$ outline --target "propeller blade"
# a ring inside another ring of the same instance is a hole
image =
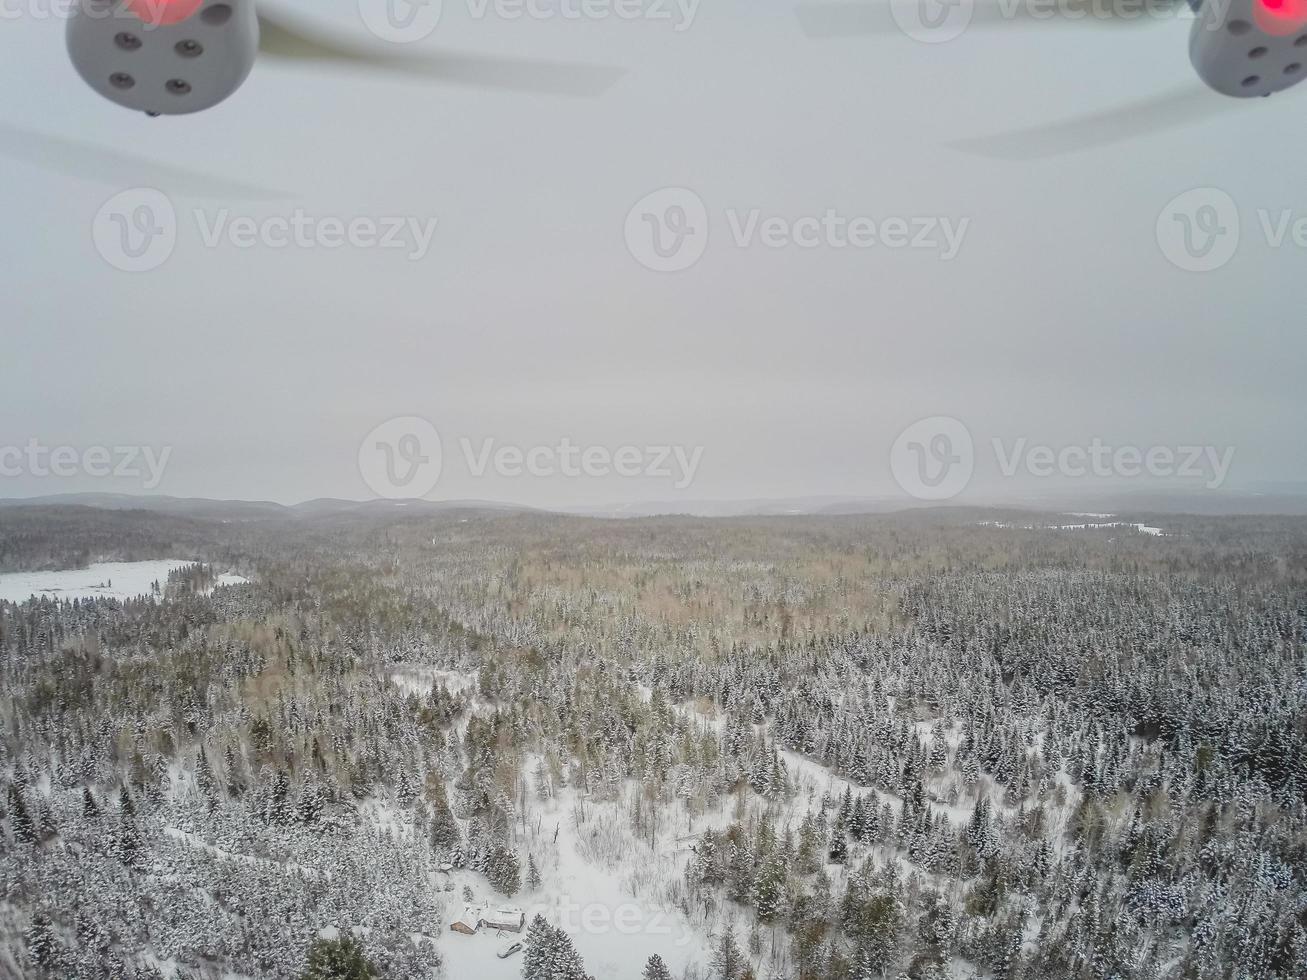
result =
[[[1234,110],[1247,110],[1246,101],[1224,97],[1203,88],[1188,87],[1107,110],[1079,116],[1063,121],[1014,130],[992,135],[955,141],[949,145],[962,151],[996,159],[1018,161],[1046,158],[1119,143],[1213,118]]]
[[[0,124],[0,155],[51,173],[104,184],[120,189],[142,186],[148,186],[182,197],[230,201],[238,200],[255,201],[286,199],[292,196],[283,192],[199,173],[83,142],[61,138]]]
[[[1111,4],[1101,0],[1048,0],[933,0],[942,16],[947,5],[971,6],[966,27],[994,28],[1007,24],[1052,24],[1065,22],[1131,26],[1193,16],[1185,0],[1115,0]],[[895,6],[902,7],[905,13],[927,0],[873,0],[869,2],[829,2],[825,0],[807,0],[796,7],[802,31],[810,38],[823,39],[906,33],[895,18]],[[904,25],[916,23],[921,13],[920,9],[903,18]]]
[[[436,81],[509,91],[540,92],[565,96],[594,97],[608,92],[624,73],[620,68],[448,52],[438,53],[383,49],[375,45],[359,44],[330,37],[316,28],[307,29],[280,14],[261,13],[259,17],[261,32],[261,50],[265,55],[292,63],[325,65],[422,77]]]

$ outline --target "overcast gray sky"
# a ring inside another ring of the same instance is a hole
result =
[[[103,101],[80,82],[66,59],[58,20],[27,16],[0,21],[10,92],[0,122],[294,194],[255,203],[194,199],[144,175],[140,183],[168,192],[180,216],[176,250],[158,270],[125,274],[97,255],[91,227],[103,204],[130,183],[67,178],[6,162],[0,263],[5,299],[0,445],[173,447],[156,493],[283,500],[374,494],[358,464],[363,437],[392,416],[424,416],[441,433],[444,467],[432,497],[476,497],[549,505],[628,500],[899,493],[890,450],[903,429],[928,416],[960,419],[975,439],[975,488],[1039,485],[1025,466],[1005,481],[992,440],[1007,454],[1025,446],[1234,447],[1225,486],[1307,479],[1303,373],[1307,348],[1299,297],[1307,248],[1267,243],[1257,212],[1305,218],[1303,91],[1255,102],[1201,124],[1071,156],[1027,162],[996,161],[950,148],[951,142],[1115,106],[1147,94],[1199,86],[1187,59],[1187,22],[1121,29],[1086,23],[1010,25],[931,45],[892,35],[820,42],[803,36],[789,1],[703,0],[692,23],[473,18],[465,0],[448,0],[430,46],[620,66],[625,76],[598,100],[508,93],[260,64],[243,90],[219,108],[190,118],[144,119]],[[201,226],[223,209],[260,221],[277,216],[438,218],[429,252],[418,262],[391,250],[205,246]],[[689,487],[663,477],[474,475],[462,446],[556,447],[564,438],[581,447],[703,447]],[[966,232],[951,260],[931,249],[736,246],[731,227],[757,217],[946,218]],[[1231,195],[1244,222],[1239,250],[1215,272],[1183,272],[1158,247],[1158,215],[1183,190],[1212,186]],[[628,211],[663,187],[690,187],[708,209],[707,251],[686,271],[654,272],[638,262],[625,238]],[[0,496],[140,488],[141,481],[23,474],[0,477]],[[300,1],[291,6],[363,35],[355,0]]]

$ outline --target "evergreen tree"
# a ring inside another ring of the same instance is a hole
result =
[[[290,793],[289,775],[287,770],[278,768],[272,786],[265,813],[265,818],[269,824],[276,826],[284,826],[291,823],[294,811],[289,799]]]
[[[848,858],[848,843],[842,827],[837,825],[832,832],[829,851],[829,862],[836,864],[844,864]]]
[[[718,980],[740,980],[746,965],[744,957],[738,946],[732,930],[728,928],[722,932],[713,957],[713,970]]]
[[[520,865],[516,853],[502,843],[498,843],[493,848],[487,858],[485,872],[492,886],[503,895],[511,897],[519,891],[521,886]]]
[[[209,800],[213,799],[217,783],[203,746],[198,753],[196,765],[196,784],[201,793]]]
[[[541,915],[537,914],[533,920],[527,935],[527,947],[523,964],[523,980],[592,980],[585,972],[583,962],[570,937],[565,932],[550,925]]]
[[[22,794],[17,785],[11,783],[8,788],[8,807],[11,830],[16,841],[23,844],[34,844],[37,838],[35,826],[27,809]]]
[[[561,929],[554,929],[554,944],[548,976],[550,980],[591,980],[585,972],[583,962],[570,936]]]
[[[39,912],[34,918],[31,926],[25,934],[25,943],[28,957],[34,965],[43,970],[53,971],[58,957],[59,949],[50,918]]]
[[[337,939],[327,940],[319,939],[310,946],[307,956],[307,964],[300,980],[373,980],[381,975],[365,955],[362,943],[346,932]]]
[[[536,914],[529,927],[526,938],[526,948],[522,971],[524,980],[550,980],[545,971],[551,957],[554,943],[554,930],[541,914]]]
[[[118,832],[114,844],[114,855],[129,868],[137,867],[143,844],[136,824],[134,803],[128,791],[124,788],[120,795],[120,807]]]
[[[528,854],[528,867],[527,884],[529,889],[533,892],[539,890],[542,884],[542,878],[533,856],[534,855]]]
[[[435,779],[433,783],[431,807],[431,841],[433,846],[439,849],[452,850],[461,846],[463,839],[456,819],[449,805],[443,780]]]
[[[672,975],[669,969],[659,954],[655,954],[648,959],[642,976],[642,980],[672,980]]]
[[[771,923],[783,914],[788,877],[783,856],[774,853],[763,862],[758,874],[753,891],[754,899],[758,916],[763,923]]]

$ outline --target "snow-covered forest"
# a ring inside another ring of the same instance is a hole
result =
[[[1059,528],[1057,515],[953,510],[881,517],[610,521],[477,511],[221,521],[36,506],[0,513],[0,572],[179,557],[192,561],[141,599],[43,597],[0,605],[0,977],[67,978],[498,980],[945,980],[1253,980],[1307,975],[1307,519],[1128,516],[1100,527]],[[471,907],[523,914],[523,931],[450,929]]]

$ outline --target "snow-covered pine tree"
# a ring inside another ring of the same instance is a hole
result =
[[[444,781],[436,778],[431,785],[431,841],[433,846],[439,849],[452,850],[461,846],[463,842],[462,832],[448,802]]]
[[[786,864],[781,854],[772,853],[760,866],[753,889],[753,895],[758,917],[763,923],[771,923],[783,914],[788,880]]]
[[[120,794],[120,807],[118,832],[114,844],[114,855],[127,867],[134,868],[138,863],[143,845],[136,823],[135,808],[130,792],[125,787]]]
[[[550,980],[545,972],[547,965],[551,960],[554,943],[554,930],[541,914],[536,914],[532,920],[526,936],[526,948],[522,970],[523,980]]]
[[[505,844],[501,842],[495,845],[487,858],[485,872],[493,888],[510,898],[521,889],[520,864],[516,853]]]
[[[346,932],[338,938],[329,940],[319,939],[312,944],[307,955],[307,964],[300,980],[374,980],[380,975],[366,956],[361,942]]]
[[[722,932],[717,944],[713,958],[713,970],[717,980],[739,980],[746,966],[744,957],[738,946],[732,929],[728,928]]]
[[[59,947],[51,921],[46,915],[39,913],[34,916],[31,926],[24,935],[27,956],[31,962],[40,969],[53,972],[59,955]]]
[[[35,825],[27,809],[22,793],[17,785],[11,783],[8,788],[8,806],[10,825],[15,841],[21,844],[31,845],[35,843],[37,839]]]
[[[672,974],[660,955],[654,953],[647,962],[642,975],[642,980],[672,980]]]

